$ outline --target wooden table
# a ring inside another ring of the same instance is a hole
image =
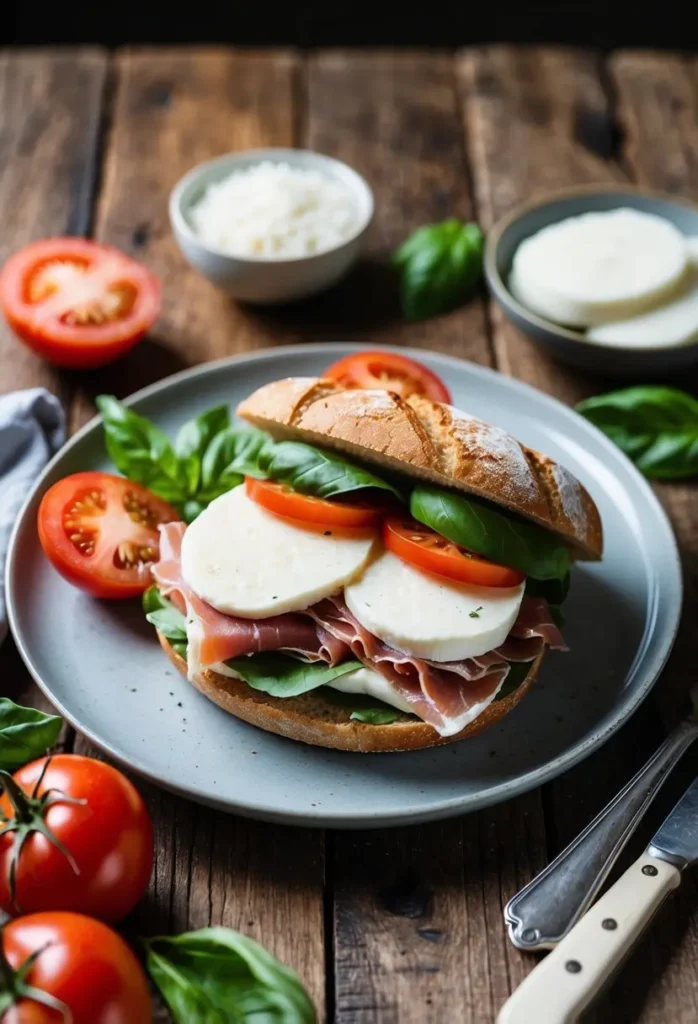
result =
[[[610,385],[557,367],[522,337],[482,298],[439,320],[409,325],[399,321],[380,261],[414,226],[455,214],[475,218],[484,226],[535,191],[574,183],[628,181],[698,198],[698,58],[623,51],[606,59],[592,51],[495,47],[459,53],[322,52],[312,55],[220,49],[41,51],[0,56],[0,260],[31,238],[68,233],[93,235],[143,259],[164,281],[164,311],[153,336],[117,365],[87,374],[58,373],[18,345],[4,326],[0,327],[0,385],[4,390],[46,384],[63,398],[75,428],[93,414],[92,396],[105,389],[123,395],[181,368],[234,352],[311,339],[366,339],[375,344],[433,348],[502,370],[571,402]],[[442,824],[386,831],[321,833],[254,823],[209,811],[142,784],[156,823],[157,858],[148,896],[134,924],[143,931],[174,931],[219,922],[250,934],[299,971],[317,1004],[319,1019],[348,1022],[487,1022],[535,962],[507,944],[501,911],[505,901],[584,825],[658,742],[695,673],[697,658],[698,509],[692,484],[658,488],[681,543],[687,582],[686,622],[669,668],[652,698],[605,748],[555,782],[510,803]],[[377,209],[368,262],[334,292],[294,310],[243,311],[185,267],[169,230],[166,199],[173,183],[196,162],[225,151],[268,145],[312,147],[347,161],[368,177],[376,193]],[[698,1020],[698,920],[695,882],[689,876],[590,1020],[692,1023]],[[0,653],[1,691],[24,703],[45,704],[8,641]],[[68,749],[90,749],[79,736],[66,734]],[[689,757],[683,769],[684,782],[698,766]]]

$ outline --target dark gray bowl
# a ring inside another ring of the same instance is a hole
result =
[[[510,320],[554,357],[580,368],[603,374],[621,376],[667,375],[698,363],[698,341],[683,346],[648,348],[620,348],[584,341],[580,332],[553,324],[522,306],[508,289],[508,278],[514,254],[520,243],[539,230],[565,218],[589,212],[601,212],[624,206],[661,216],[670,221],[686,236],[698,236],[698,207],[686,201],[625,186],[587,186],[547,194],[518,207],[497,222],[488,235],[485,251],[485,273],[490,290]]]

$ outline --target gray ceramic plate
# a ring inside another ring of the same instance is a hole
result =
[[[485,253],[485,272],[489,288],[509,319],[554,357],[578,367],[604,374],[641,377],[670,375],[698,362],[698,341],[681,346],[623,348],[584,341],[581,332],[554,324],[522,306],[508,289],[508,279],[514,254],[520,243],[543,228],[567,218],[590,212],[603,212],[620,207],[628,207],[665,218],[687,237],[698,236],[698,206],[677,198],[619,185],[606,186],[598,185],[564,190],[541,196],[518,207],[497,222],[488,234]]]
[[[237,721],[203,698],[169,666],[136,604],[95,602],[63,582],[42,555],[34,526],[40,496],[55,479],[79,470],[109,467],[97,421],[84,428],[48,467],[21,514],[12,539],[7,571],[10,621],[21,652],[37,682],[73,725],[118,761],[167,788],[204,803],[251,816],[296,824],[359,827],[415,822],[453,815],[512,797],[561,773],[603,743],[645,698],[672,648],[681,606],[681,575],[673,533],[656,498],[628,460],[593,427],[554,399],[491,371],[445,356],[413,352],[449,382],[457,406],[500,425],[563,462],[584,481],[600,507],[607,538],[607,555],[602,564],[577,566],[566,612],[569,653],[548,655],[539,685],[502,723],[466,742],[419,753],[362,755],[311,748],[269,734]],[[186,419],[219,402],[236,402],[266,381],[289,375],[316,375],[333,360],[360,347],[317,345],[273,350],[199,367],[150,387],[133,397],[133,406],[171,433]]]

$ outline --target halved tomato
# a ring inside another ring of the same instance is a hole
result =
[[[378,525],[383,510],[377,506],[339,502],[300,494],[278,483],[246,477],[245,481],[246,491],[250,498],[269,511],[285,518],[292,519],[307,525],[314,524],[321,527],[350,528],[363,528]]]
[[[96,367],[110,361],[129,350],[152,326],[160,312],[160,288],[157,278],[143,265],[113,248],[80,238],[65,237],[42,240],[29,244],[10,257],[0,272],[0,304],[7,321],[22,340],[36,352],[57,365],[78,368]]]
[[[70,582],[96,597],[109,598],[128,598],[142,593],[150,583],[150,567],[159,555],[158,524],[180,519],[177,512],[166,502],[139,484],[124,478],[101,472],[82,472],[67,477],[53,485],[43,497],[38,514],[38,533],[43,550],[56,569]]]
[[[421,570],[455,581],[490,587],[515,587],[524,581],[525,575],[517,570],[491,562],[458,546],[434,531],[413,520],[392,516],[383,523],[383,540],[386,547],[404,561]]]
[[[420,363],[408,357],[392,351],[366,351],[353,354],[342,359],[330,366],[324,373],[324,377],[335,381],[348,388],[374,389],[379,388],[396,392],[403,398],[416,394],[438,402],[451,404],[451,394],[441,379],[432,371]]]

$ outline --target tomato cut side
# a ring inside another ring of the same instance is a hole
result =
[[[387,351],[366,351],[350,355],[331,365],[323,376],[349,388],[374,389],[379,388],[395,392],[404,398],[415,394],[439,402],[451,404],[451,393],[442,380],[432,371],[422,364],[397,352]]]
[[[491,587],[516,587],[524,581],[525,575],[517,570],[494,563],[461,548],[434,531],[413,520],[391,517],[383,523],[383,540],[386,548],[406,562],[421,570],[459,582]]]
[[[150,566],[159,556],[159,524],[179,519],[177,512],[166,502],[139,484],[121,477],[101,472],[76,473],[57,482],[45,493],[39,508],[37,524],[42,548],[56,569],[70,582],[96,597],[109,598],[128,598],[142,593],[150,583]]]
[[[377,525],[382,515],[382,509],[375,506],[331,501],[316,497],[299,494],[278,483],[246,477],[245,482],[246,492],[252,500],[274,514],[306,524],[314,524],[321,526],[343,528],[363,528]]]
[[[144,266],[116,249],[81,238],[64,237],[42,240],[29,244],[10,257],[0,272],[0,306],[11,327],[28,346],[56,365],[78,368],[97,367],[125,353],[151,328],[160,311],[160,287],[156,277]]]

